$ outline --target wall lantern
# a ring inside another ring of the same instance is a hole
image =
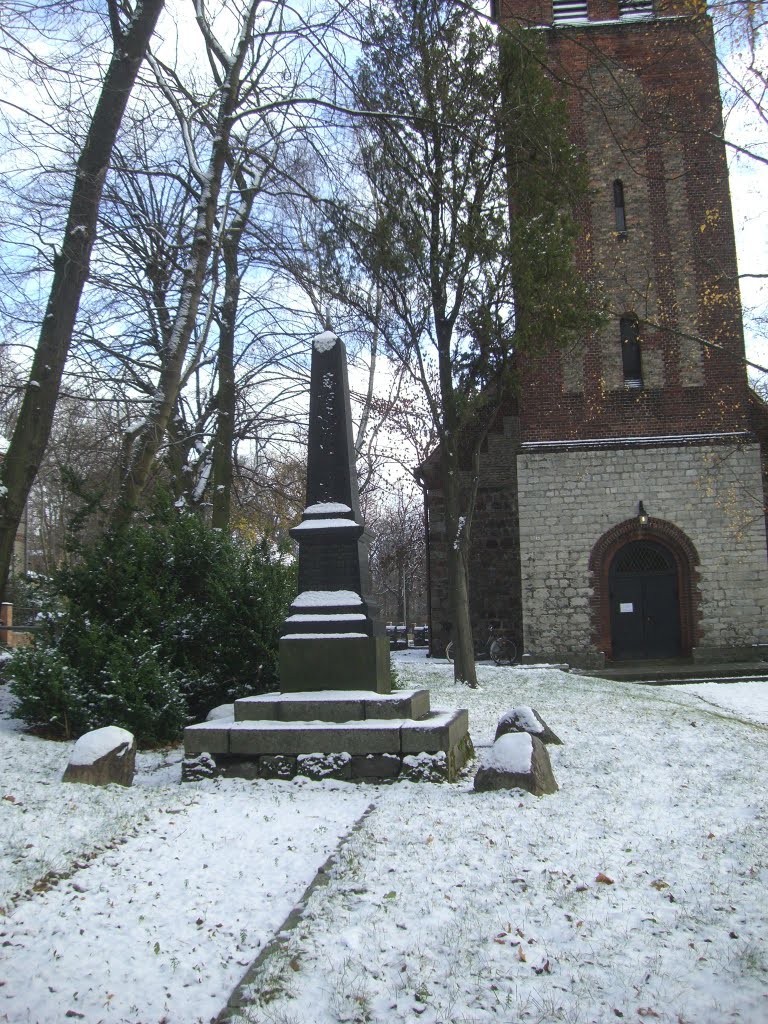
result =
[[[643,501],[640,499],[638,506],[638,516],[639,526],[644,527],[648,525],[649,517],[644,507]]]

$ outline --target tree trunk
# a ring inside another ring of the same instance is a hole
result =
[[[461,486],[457,453],[449,441],[443,443],[441,454],[442,481],[445,506],[447,569],[453,619],[454,681],[465,683],[474,689],[478,686],[474,656],[474,646],[470,615],[468,572],[469,525],[467,516],[461,514]]]
[[[164,6],[164,0],[140,0],[130,21],[123,32],[113,40],[113,53],[79,160],[61,249],[55,258],[53,280],[28,383],[7,454],[0,468],[0,592],[4,591],[12,558],[14,541],[28,496],[48,443],[62,377],[84,286],[88,276],[104,182],[114,146],[128,101],[159,16]]]
[[[230,322],[223,309],[219,335],[217,410],[217,419],[213,442],[212,465],[212,527],[224,530],[228,529],[231,516],[231,498],[233,474],[234,433],[236,394],[234,368],[234,341],[235,329],[234,316]]]
[[[234,367],[234,346],[241,287],[241,281],[238,257],[244,232],[249,221],[256,193],[255,188],[247,186],[241,173],[237,176],[241,199],[237,214],[223,235],[222,252],[225,271],[224,296],[220,312],[218,365],[217,420],[213,443],[212,468],[212,527],[227,530],[230,522],[234,448],[236,401],[237,394]]]

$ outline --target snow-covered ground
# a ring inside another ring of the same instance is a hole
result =
[[[768,748],[768,682],[650,687],[601,681],[551,669],[480,667],[481,691],[453,686],[449,666],[407,653],[396,661],[402,684],[430,687],[433,707],[468,706],[475,745],[490,745],[499,715],[515,705],[532,705],[565,742],[549,749],[560,790],[555,796],[472,792],[472,771],[456,785],[218,781],[179,786],[180,751],[140,755],[137,784],[130,790],[60,784],[70,747],[25,736],[11,718],[0,719],[0,916],[0,1022],[44,1024],[72,1019],[109,1024],[193,1024],[214,1018],[254,958],[267,947],[327,856],[339,847],[325,884],[312,890],[301,918],[248,977],[240,1020],[268,1024],[415,1022],[470,1024],[528,1022],[706,1024],[768,1021],[768,800],[764,787]]]

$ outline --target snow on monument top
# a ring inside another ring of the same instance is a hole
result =
[[[353,606],[362,604],[362,598],[358,593],[347,590],[321,591],[304,591],[299,593],[291,605],[296,608],[312,608],[342,606]]]
[[[333,348],[339,337],[331,331],[325,331],[314,337],[313,342],[314,348],[319,352],[326,352]]]

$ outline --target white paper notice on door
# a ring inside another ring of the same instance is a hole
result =
[[[625,603],[620,603],[620,607],[619,609],[620,613],[632,613],[634,610],[633,603],[629,602]]]

